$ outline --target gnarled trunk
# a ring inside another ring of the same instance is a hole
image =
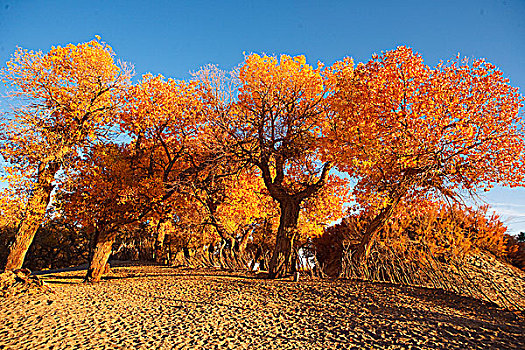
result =
[[[281,211],[279,228],[278,229],[275,248],[270,262],[269,271],[269,278],[280,278],[291,272],[293,243],[296,233],[298,218],[299,218],[300,202],[292,199],[287,199],[280,202]]]
[[[111,254],[112,246],[116,238],[116,234],[99,234],[99,238],[96,244],[94,251],[93,258],[91,259],[89,267],[84,281],[94,283],[99,282],[103,274],[106,273],[106,265],[108,262],[110,254]]]
[[[21,268],[28,250],[40,225],[42,222],[48,205],[50,200],[51,193],[54,187],[53,183],[55,174],[60,169],[60,164],[56,162],[52,162],[46,165],[42,163],[39,168],[38,179],[34,189],[29,199],[24,217],[20,223],[14,240],[9,247],[9,253],[6,265],[4,270],[13,270]]]
[[[316,182],[307,186],[302,190],[291,195],[285,184],[285,166],[287,158],[278,155],[275,160],[275,169],[276,175],[272,176],[269,157],[263,154],[262,161],[257,163],[257,165],[261,171],[265,185],[272,197],[280,203],[280,222],[277,234],[275,248],[270,262],[269,271],[269,278],[277,278],[282,277],[291,271],[293,242],[296,234],[298,219],[302,201],[315,195],[326,183],[331,166],[330,161],[324,164],[320,175]]]
[[[367,227],[359,244],[356,250],[352,256],[352,260],[358,265],[362,265],[369,256],[371,248],[376,236],[386,221],[380,214],[373,219]]]

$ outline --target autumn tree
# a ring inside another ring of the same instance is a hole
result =
[[[150,158],[138,153],[133,143],[130,144],[107,144],[95,146],[82,162],[78,172],[70,175],[64,193],[59,199],[64,215],[90,232],[92,237],[93,250],[85,280],[89,282],[98,282],[104,273],[115,242],[118,236],[126,240],[126,235],[135,234],[139,231],[152,232],[156,235],[156,257],[161,258],[165,234],[181,239],[181,247],[187,247],[191,241],[199,241],[196,231],[191,236],[186,229],[201,225],[202,217],[199,213],[199,204],[180,191],[173,191],[167,198],[164,184],[158,172],[149,172]],[[150,231],[144,230],[149,227]]]
[[[132,225],[148,218],[162,220],[164,216],[170,214],[175,202],[185,199],[179,196],[182,184],[186,183],[194,173],[214,164],[214,153],[200,147],[200,137],[203,133],[205,114],[206,91],[202,90],[197,82],[178,81],[148,74],[144,76],[141,81],[129,88],[123,98],[126,103],[117,115],[121,132],[131,139],[129,143],[120,145],[117,150],[108,153],[105,149],[92,154],[93,172],[84,186],[96,195],[90,196],[90,203],[97,206],[97,213],[108,213],[99,218],[104,222],[104,231],[99,231],[94,256],[86,279],[95,282],[99,280],[111,252],[111,247],[116,237],[115,230],[107,228],[124,224]],[[92,170],[87,169],[78,181],[83,181]]]
[[[16,237],[10,248],[6,269],[16,269],[22,266],[25,255],[44,216],[55,184],[55,176],[60,169],[71,167],[78,152],[91,143],[107,134],[109,117],[114,114],[118,105],[116,97],[127,84],[132,70],[124,64],[116,61],[111,47],[97,39],[83,44],[54,47],[47,53],[30,51],[19,48],[4,68],[0,72],[3,82],[12,88],[13,110],[4,116],[1,125],[0,152],[8,163],[9,172],[25,179],[24,184],[27,196],[24,215],[18,226]]]
[[[326,117],[327,111],[325,107],[326,89],[321,67],[314,68],[307,64],[304,57],[300,56],[294,58],[284,55],[279,58],[253,54],[246,57],[238,72],[238,88],[235,92],[235,97],[229,107],[217,110],[219,115],[217,129],[224,133],[221,143],[227,146],[229,153],[258,168],[270,196],[279,203],[280,218],[275,249],[270,264],[270,277],[282,277],[290,271],[292,260],[292,249],[297,230],[297,225],[301,208],[305,200],[314,196],[326,183],[331,166],[329,162],[323,164],[318,157],[321,120]]]
[[[90,233],[92,244],[86,280],[92,282],[100,280],[111,253],[111,249],[119,232],[127,228],[132,228],[140,223],[141,216],[145,207],[149,208],[151,198],[158,190],[149,177],[145,177],[140,171],[134,168],[134,154],[130,149],[129,145],[107,144],[101,144],[91,148],[89,153],[78,164],[77,171],[69,175],[62,194],[58,197],[58,203],[61,211],[65,217],[82,227]]]
[[[523,105],[523,98],[495,66],[483,60],[455,60],[443,62],[432,68],[426,65],[420,55],[405,47],[400,47],[395,50],[386,52],[354,68],[350,59],[335,64],[329,75],[337,89],[332,98],[332,109],[336,112],[329,121],[326,134],[331,139],[326,150],[327,158],[357,179],[355,191],[357,199],[372,217],[365,229],[362,241],[353,257],[359,262],[368,255],[377,233],[389,218],[403,199],[446,196],[453,197],[466,192],[472,193],[479,189],[489,189],[495,184],[514,186],[522,184],[524,171],[523,158],[524,135],[519,110]]]

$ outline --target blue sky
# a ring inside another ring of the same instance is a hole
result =
[[[459,51],[462,56],[484,58],[498,66],[511,81],[511,85],[525,89],[525,0],[418,1],[234,1],[60,1],[0,0],[0,65],[6,62],[17,46],[30,49],[47,51],[51,46],[88,41],[98,34],[113,47],[118,57],[135,65],[137,76],[150,72],[181,79],[188,78],[191,72],[208,63],[216,63],[226,70],[242,62],[244,52],[276,54],[286,53],[291,55],[304,54],[312,65],[319,60],[328,64],[349,55],[357,61],[366,61],[374,54],[404,44],[418,51],[429,65],[454,57]],[[525,231],[525,189],[496,189],[484,196],[509,226],[511,232]]]

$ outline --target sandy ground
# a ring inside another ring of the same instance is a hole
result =
[[[150,266],[113,268],[113,274],[96,285],[81,284],[83,270],[40,275],[55,292],[50,294],[25,295],[0,299],[0,349],[362,349],[377,348],[400,349],[525,349],[525,317],[483,302],[435,290],[360,282],[304,279],[297,283],[289,280],[269,281],[241,273],[210,270],[189,270]]]

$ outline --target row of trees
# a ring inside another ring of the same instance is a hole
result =
[[[6,263],[7,270],[20,268],[34,235],[46,216],[60,216],[91,233],[94,244],[87,280],[99,281],[117,233],[142,225],[154,226],[157,233],[156,254],[161,255],[165,233],[198,240],[201,245],[226,247],[242,252],[249,241],[276,234],[269,272],[271,278],[284,276],[293,269],[294,243],[298,237],[320,236],[324,226],[344,216],[346,205],[353,200],[368,219],[352,256],[358,265],[367,259],[374,241],[385,224],[402,213],[398,208],[440,198],[456,198],[459,194],[489,188],[496,183],[512,186],[523,185],[523,124],[519,111],[524,99],[496,67],[482,60],[452,60],[429,68],[418,54],[405,46],[380,54],[363,65],[346,58],[329,67],[308,65],[304,57],[248,55],[238,69],[226,73],[213,66],[204,67],[187,82],[146,74],[135,84],[131,83],[132,67],[115,59],[112,48],[98,39],[87,43],[53,48],[47,53],[18,49],[0,73],[4,82],[11,87],[13,108],[2,116],[0,151],[7,163],[4,176],[10,185],[1,196],[4,225],[15,225],[17,232]]]

